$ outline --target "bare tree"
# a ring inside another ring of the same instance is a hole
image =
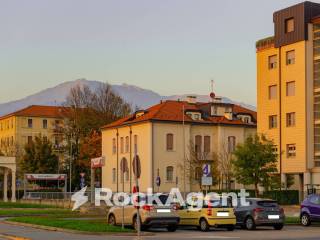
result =
[[[190,141],[187,150],[188,150],[188,154],[186,155],[184,163],[179,163],[178,166],[182,171],[185,171],[187,183],[191,184],[195,183],[199,185],[200,190],[204,190],[202,188],[202,183],[201,181],[203,173],[202,172],[202,168],[204,164],[210,164],[211,168],[211,172],[213,180],[213,185],[217,184],[218,175],[217,170],[217,155],[213,152],[202,152],[197,150],[195,145],[193,141],[191,139]]]
[[[218,169],[220,176],[220,188],[223,190],[230,190],[231,186],[231,181],[233,176],[232,171],[232,167],[233,153],[230,151],[229,150],[227,145],[224,141],[222,145],[222,146],[218,153],[218,159],[217,157],[218,163]]]

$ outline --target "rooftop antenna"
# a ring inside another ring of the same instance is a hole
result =
[[[211,103],[213,103],[215,99],[215,94],[213,90],[214,86],[214,81],[212,78],[211,83],[211,91],[210,95]]]

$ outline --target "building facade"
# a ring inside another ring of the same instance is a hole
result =
[[[105,165],[102,169],[102,186],[117,191],[131,192],[135,185],[132,162],[135,155],[139,156],[141,163],[141,176],[139,181],[140,191],[145,191],[149,187],[154,191],[169,192],[171,188],[177,187],[183,192],[198,191],[200,188],[198,179],[203,175],[201,169],[194,169],[184,170],[186,165],[191,162],[187,160],[192,158],[192,151],[198,159],[210,164],[216,154],[223,150],[232,153],[237,143],[242,143],[247,136],[256,132],[256,113],[252,111],[236,105],[216,102],[212,103],[200,103],[184,101],[164,101],[146,110],[138,111],[132,115],[117,121],[102,128],[102,154],[106,159]],[[158,178],[161,183],[159,187],[156,183]],[[230,188],[235,188],[234,184]]]
[[[7,156],[16,156],[22,153],[25,145],[33,140],[36,136],[40,136],[51,141],[57,154],[61,150],[63,139],[62,127],[64,123],[65,115],[65,108],[52,106],[39,106],[33,105],[1,117],[0,118],[0,152]]]
[[[302,191],[307,191],[309,184],[320,184],[320,178],[320,4],[309,2],[304,2],[273,13],[274,27],[274,36],[260,40],[256,43],[257,67],[257,89],[258,133],[263,133],[273,140],[279,155],[278,168],[282,178],[282,182],[285,182],[288,174],[294,175],[296,182],[295,186]]]

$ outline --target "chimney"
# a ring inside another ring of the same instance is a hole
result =
[[[197,101],[197,97],[193,95],[190,95],[186,97],[186,101],[191,104],[195,104]]]

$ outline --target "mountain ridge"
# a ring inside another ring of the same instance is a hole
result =
[[[50,87],[28,96],[21,99],[16,100],[3,103],[0,103],[0,116],[17,111],[30,105],[39,105],[58,106],[62,104],[65,100],[71,88],[78,85],[82,86],[87,84],[91,90],[98,88],[103,82],[95,80],[88,80],[83,78],[72,81],[68,81],[59,84],[53,87]],[[170,100],[185,99],[187,95],[192,95],[196,96],[199,102],[205,102],[210,101],[210,97],[206,95],[190,94],[173,95],[169,96],[163,96],[151,90],[142,88],[134,85],[124,83],[120,85],[115,84],[111,85],[113,90],[118,94],[127,102],[133,106],[133,108],[138,108],[145,109],[153,105],[158,103],[162,100]],[[253,110],[256,110],[255,106],[250,105],[245,103],[239,102],[234,101],[226,97],[223,97],[221,102],[234,103]]]

